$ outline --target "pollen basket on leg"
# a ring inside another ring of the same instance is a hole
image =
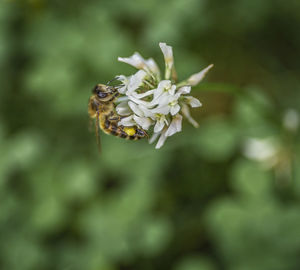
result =
[[[129,127],[124,127],[123,129],[126,134],[130,136],[137,134],[136,133],[136,132],[135,128]]]

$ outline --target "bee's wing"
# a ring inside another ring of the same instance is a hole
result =
[[[97,109],[97,114],[95,124],[95,131],[97,143],[99,153],[101,153],[101,143],[99,131],[99,112]]]

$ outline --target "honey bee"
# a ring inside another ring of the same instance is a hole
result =
[[[114,102],[119,94],[116,87],[106,85],[102,84],[98,84],[92,89],[92,94],[89,100],[88,107],[88,111],[89,115],[92,119],[96,119],[95,123],[97,142],[100,151],[100,139],[98,131],[98,128],[102,129],[106,134],[110,134],[115,136],[129,140],[138,140],[143,138],[148,137],[147,132],[143,129],[137,126],[127,127],[117,125],[121,118],[115,111],[115,106]]]

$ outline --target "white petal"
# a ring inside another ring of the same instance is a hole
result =
[[[132,92],[132,96],[134,96],[136,98],[140,99],[153,94],[154,92],[154,90],[149,90],[144,93],[139,94],[135,92]]]
[[[167,136],[171,136],[178,132],[180,132],[182,128],[182,116],[179,114],[177,114],[173,119],[165,135]]]
[[[129,78],[123,75],[119,75],[115,77],[117,78],[117,79],[122,82],[123,86],[122,87],[118,87],[117,89],[119,93],[124,94],[126,94],[124,93],[128,90],[127,89],[129,81]]]
[[[164,92],[157,100],[156,98],[155,104],[159,106],[160,107],[165,106],[169,104],[172,98],[172,96],[170,96],[168,92]]]
[[[159,43],[159,45],[161,49],[164,56],[165,62],[167,64],[171,64],[172,67],[173,61],[173,51],[171,46],[169,46],[165,43]]]
[[[154,95],[153,100],[156,100],[165,90],[169,90],[170,89],[172,85],[170,80],[163,80],[157,85],[159,86],[155,89],[154,90]]]
[[[128,99],[129,101],[128,96],[120,96],[122,97],[118,97],[117,102],[122,103],[120,102],[128,101]]]
[[[129,80],[127,79],[129,78],[124,75],[118,75],[116,76],[117,80],[121,81],[123,84],[127,84]]]
[[[173,54],[172,47],[167,45],[168,44],[164,43],[160,42],[159,45],[162,51],[165,58],[166,60],[167,58],[166,62],[169,61],[171,61],[173,58]]]
[[[142,105],[146,107],[150,107],[151,103],[150,105],[150,102],[145,101],[138,98],[136,98],[134,94],[129,94],[128,97],[129,99],[139,105]]]
[[[191,96],[186,96],[185,99],[186,99],[188,104],[192,107],[201,107],[202,105],[200,101],[198,99]]]
[[[194,74],[187,79],[187,84],[193,86],[197,85],[205,76],[209,70],[213,67],[213,64],[210,65],[201,71],[195,74]]]
[[[160,132],[158,133],[153,133],[152,137],[149,139],[149,144],[152,144],[158,137],[161,133]]]
[[[177,92],[177,93],[182,94],[186,94],[190,93],[191,89],[191,86],[184,86],[180,88],[179,88]]]
[[[155,125],[154,129],[154,133],[156,133],[160,132],[163,128],[165,124],[164,121],[158,120]]]
[[[152,106],[160,104],[160,106],[164,105],[166,101],[167,100],[163,99],[171,95],[169,94],[172,93],[174,94],[176,87],[174,84],[173,87],[170,80],[164,80],[160,82],[156,90],[155,88],[154,91],[153,99],[150,103],[150,106]]]
[[[157,114],[155,113],[160,114],[166,115],[169,114],[170,110],[170,106],[166,105],[164,106],[158,107],[151,110],[151,112]]]
[[[121,115],[121,116],[125,115],[129,115],[131,112],[127,101],[123,101],[125,102],[122,102],[116,106],[116,110],[117,114]]]
[[[174,105],[176,106],[171,106],[170,111],[171,115],[175,115],[180,111],[180,107],[179,104]]]
[[[127,86],[123,86],[121,87],[117,87],[118,92],[121,94],[125,94],[127,90]]]
[[[167,90],[171,88],[172,84],[170,80],[163,80],[159,83],[158,87],[162,87],[163,89],[167,89]]]
[[[154,107],[156,105],[163,106],[168,104],[168,98],[169,100],[168,96],[169,96],[168,92],[162,92],[160,95],[155,98],[153,98],[151,102],[149,104],[150,107]]]
[[[131,115],[127,117],[120,120],[118,123],[119,127],[120,125],[127,126],[135,126],[136,124],[134,120],[133,119],[133,115]]]
[[[148,130],[152,123],[151,119],[150,119],[146,117],[141,117],[134,115],[133,118],[137,124],[141,127],[146,130]]]
[[[166,127],[162,132],[160,137],[155,147],[157,149],[161,148],[164,144],[167,138],[166,134],[165,136],[166,131]]]
[[[175,94],[176,86],[177,85],[172,85],[169,91],[170,94],[173,95]]]
[[[138,105],[131,101],[129,101],[128,104],[131,110],[137,115],[142,117],[143,115],[144,117],[144,113],[143,112]]]
[[[132,111],[137,115],[143,117],[152,117],[150,118],[154,117],[154,113],[145,106],[142,104],[137,104],[133,102],[129,101],[128,104]]]
[[[147,74],[144,70],[139,70],[138,72],[133,75],[129,78],[128,88],[128,92],[130,93],[134,91],[139,88],[139,87],[143,82],[144,79]]]
[[[118,56],[118,61],[126,63],[133,66],[134,67],[138,69],[142,69],[146,67],[145,61],[143,57],[138,53],[136,52],[131,56],[127,58],[119,57]]]
[[[160,71],[155,61],[151,58],[150,58],[146,60],[138,53],[137,52],[128,58],[118,57],[118,61],[126,63],[138,69],[143,69],[149,73],[152,73],[158,77],[159,77],[160,73]]]
[[[160,72],[160,71],[155,61],[151,58],[147,59],[149,60],[145,60],[147,66],[151,72],[158,76],[159,76]]]
[[[183,104],[181,111],[183,114],[192,125],[196,128],[200,127],[199,126],[199,124],[192,118],[190,114],[189,107],[185,104]]]
[[[166,67],[165,74],[165,79],[169,79],[170,78],[171,72],[173,65],[174,62],[173,55],[172,47],[167,45],[166,43],[159,43],[159,45],[163,53]]]
[[[158,99],[158,98],[163,92],[163,88],[161,87],[157,87],[159,88],[154,89],[153,101]]]
[[[147,107],[143,105],[139,105],[140,109],[142,110],[145,117],[155,118],[154,117],[154,113]]]

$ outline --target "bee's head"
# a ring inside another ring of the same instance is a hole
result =
[[[92,92],[100,101],[105,102],[109,101],[110,100],[117,94],[117,90],[115,88],[102,84],[98,84],[93,88]]]

